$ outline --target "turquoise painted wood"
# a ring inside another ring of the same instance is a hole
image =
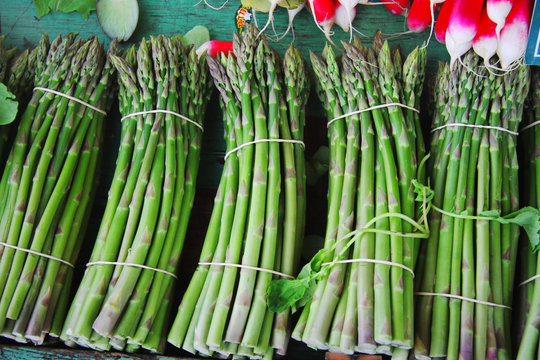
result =
[[[231,40],[234,29],[234,15],[239,6],[240,0],[230,0],[219,10],[214,10],[205,4],[190,0],[139,0],[140,18],[136,32],[126,45],[136,44],[144,37],[161,34],[170,36],[184,33],[196,25],[203,25],[209,28],[212,39]],[[77,32],[84,38],[96,36],[107,45],[110,41],[102,31],[94,12],[86,21],[78,14],[53,13],[38,19],[32,0],[0,0],[0,34],[5,35],[8,43],[21,49],[33,47],[45,31],[52,38],[60,33]],[[213,194],[221,173],[225,145],[217,95],[214,95],[207,113],[197,192],[189,233],[191,244],[184,251],[182,266],[186,269],[194,268],[212,205]],[[390,35],[406,31],[405,18],[393,16],[381,6],[360,6],[354,24],[355,29],[367,36],[366,41],[378,30],[382,31],[393,47],[399,45],[406,54],[428,39],[428,31],[421,34]],[[84,360],[89,359],[170,359],[165,357],[111,353],[99,353],[91,351],[8,345],[0,339],[0,359],[19,359],[23,360],[46,359]],[[278,42],[272,42],[272,46],[282,55],[291,42],[300,49],[305,58],[309,60],[309,50],[320,54],[326,43],[325,37],[315,25],[309,11],[303,10],[294,22],[294,37],[291,32]],[[111,115],[107,130],[106,153],[99,198],[96,201],[97,213],[104,207],[109,184],[114,170],[120,126],[118,113]],[[313,91],[308,106],[308,118],[306,132],[306,153],[309,157],[318,147],[326,142],[325,115]],[[312,221],[312,228],[308,229],[307,234],[324,234],[324,213],[325,191],[324,184],[318,184],[307,190],[311,193],[309,207],[317,218]],[[296,341],[291,341],[286,359],[324,359],[324,353],[312,351]],[[439,61],[449,59],[444,47],[434,40],[429,43],[428,75],[433,73]],[[274,28],[269,27],[267,35],[280,34],[287,28],[287,15],[285,9],[277,8]],[[334,42],[347,41],[350,36],[335,26]],[[91,239],[99,224],[99,217],[91,221],[89,237]],[[167,355],[174,355],[176,359],[186,359],[187,354],[172,349]],[[257,13],[257,20],[261,27],[267,18],[265,14]],[[221,6],[224,0],[206,0],[213,6]],[[91,252],[92,245],[90,240],[86,250]],[[186,275],[183,286],[190,279]]]
[[[163,360],[174,359],[171,357],[150,355],[138,354],[134,356],[126,356],[126,354],[112,352],[102,353],[85,350],[55,349],[45,348],[38,348],[14,346],[2,346],[0,349],[0,359],[21,360],[129,360],[136,359],[145,360],[149,359],[158,360]],[[173,358],[179,360],[188,360],[188,358]]]
[[[202,3],[192,0],[139,0],[140,8],[139,22],[136,31],[129,42],[136,43],[143,37],[160,34],[167,35],[183,34],[195,25],[203,25],[209,28],[212,38],[223,40],[231,40],[234,29],[234,15],[240,4],[240,0],[229,0],[221,10],[214,10]],[[100,27],[94,12],[86,22],[78,13],[69,14],[55,13],[38,19],[32,0],[0,0],[0,33],[4,34],[13,45],[22,48],[28,47],[36,44],[42,33],[47,32],[52,37],[60,33],[77,32],[83,37],[94,35],[108,44],[109,40]],[[357,17],[353,24],[356,29],[369,37],[380,29],[393,46],[400,45],[405,53],[426,41],[429,35],[427,31],[420,34],[407,34],[399,36],[391,35],[406,31],[405,17],[401,16],[393,16],[382,6],[358,6]],[[317,53],[321,52],[326,42],[324,35],[314,24],[312,16],[307,10],[303,10],[295,20],[294,45],[300,49],[306,58],[310,50]],[[445,48],[434,39],[429,43],[430,64],[435,64],[439,60],[448,58]],[[282,34],[287,27],[287,15],[285,9],[279,7],[275,15],[275,33]],[[293,40],[292,31],[280,41],[272,44],[281,54]],[[332,38],[338,45],[340,40],[347,40],[350,36],[334,25],[335,34]],[[261,28],[267,17],[262,13],[257,13],[257,22]],[[214,6],[220,6],[225,0],[205,0]],[[274,30],[270,26],[266,33],[273,36]]]
[[[169,36],[183,34],[196,25],[205,25],[210,31],[211,39],[230,40],[235,29],[234,16],[240,4],[240,0],[206,0],[212,7],[219,7],[228,1],[220,10],[215,10],[201,1],[187,0],[139,0],[140,14],[137,29],[126,45],[136,44],[144,37],[161,34]],[[33,47],[39,40],[43,33],[48,33],[51,39],[61,33],[78,32],[82,38],[96,36],[107,45],[110,41],[100,27],[94,11],[86,21],[77,13],[65,14],[57,12],[38,18],[32,0],[0,0],[0,34],[5,35],[8,43],[21,49]],[[392,46],[400,46],[406,55],[417,46],[421,46],[429,38],[429,33],[394,35],[406,31],[405,17],[392,15],[382,6],[359,6],[353,26],[358,31],[357,35],[369,42],[376,30],[381,30]],[[217,182],[221,173],[225,145],[222,135],[221,113],[215,96],[207,113],[206,128],[201,159],[201,173],[199,179],[199,186],[212,188],[217,186]],[[295,19],[294,30],[278,42],[272,42],[272,46],[282,55],[291,42],[300,49],[305,59],[309,62],[309,52],[321,53],[327,42],[323,34],[314,23],[310,12],[303,10]],[[446,49],[433,38],[429,43],[428,75],[434,72],[439,61],[448,59]],[[270,26],[265,33],[270,36],[283,33],[287,27],[287,11],[278,7],[275,16],[274,27]],[[324,116],[323,110],[313,91],[306,112],[311,117]],[[335,34],[331,37],[336,44],[349,40],[349,34],[334,26]],[[262,27],[268,18],[266,14],[256,12],[257,23]],[[105,163],[105,173],[112,173],[115,163]],[[115,158],[115,143],[111,141],[110,160]],[[112,131],[118,131],[119,124],[112,124]]]

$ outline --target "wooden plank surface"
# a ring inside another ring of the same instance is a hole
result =
[[[191,0],[139,0],[140,14],[138,26],[134,34],[126,45],[136,44],[144,37],[161,34],[170,36],[185,33],[196,25],[205,25],[210,31],[211,39],[230,40],[234,31],[234,16],[240,4],[240,0],[230,0],[219,10],[212,9],[203,2]],[[82,38],[96,36],[107,45],[110,40],[102,31],[94,11],[86,21],[77,13],[64,14],[57,11],[38,19],[32,0],[0,0],[0,34],[5,35],[8,43],[21,49],[33,47],[38,42],[43,33],[48,33],[51,39],[61,33],[78,32]],[[405,17],[392,15],[382,6],[359,6],[356,19],[353,24],[358,31],[368,36],[365,41],[369,42],[376,30],[381,30],[392,46],[400,46],[406,54],[428,39],[429,32],[396,36],[392,35],[406,30]],[[201,172],[198,182],[199,186],[212,188],[216,186],[221,173],[225,146],[220,111],[216,94],[213,99],[207,113],[201,160]],[[316,26],[311,15],[306,9],[296,16],[294,38],[292,32],[278,42],[272,42],[272,46],[282,55],[291,42],[300,49],[305,59],[309,62],[309,50],[320,54],[327,41],[322,33]],[[448,59],[446,49],[433,38],[428,47],[428,76],[434,72],[439,61]],[[274,28],[270,27],[266,33],[270,35],[283,33],[287,27],[287,14],[284,8],[278,8],[275,15]],[[307,117],[317,117],[324,116],[324,112],[313,90],[307,108]],[[349,35],[334,25],[335,34],[331,37],[335,43],[349,40]],[[116,155],[115,139],[110,139],[108,159],[114,159]],[[114,169],[114,162],[105,163],[105,174],[112,173]],[[257,22],[262,26],[267,18],[266,14],[257,13]],[[111,124],[109,133],[116,134],[119,130],[119,124]],[[208,0],[212,6],[220,6],[222,1]],[[321,127],[318,131],[326,131]]]
[[[231,40],[234,29],[234,15],[240,3],[238,0],[230,0],[221,10],[214,10],[204,4],[191,0],[139,0],[140,14],[138,26],[129,43],[137,43],[144,37],[161,34],[170,35],[182,34],[196,25],[203,25],[209,28],[212,38],[223,40]],[[83,37],[95,35],[102,41],[109,42],[107,36],[102,32],[94,11],[86,21],[77,13],[68,14],[54,13],[38,19],[32,0],[0,0],[0,33],[6,35],[8,41],[19,48],[25,48],[36,44],[42,33],[47,32],[52,38],[60,33],[77,32]],[[353,24],[356,29],[369,37],[379,30],[386,34],[392,46],[400,45],[406,54],[427,40],[429,33],[426,31],[420,34],[407,34],[397,37],[392,35],[406,30],[405,18],[401,16],[393,16],[382,6],[359,6],[356,19]],[[326,42],[324,35],[315,25],[310,13],[304,9],[297,17],[294,23],[295,28],[294,45],[300,49],[306,58],[310,50],[317,53],[321,52]],[[448,59],[445,48],[433,38],[429,45],[430,67],[442,59]],[[279,8],[276,13],[275,28],[277,34],[283,33],[287,26],[287,15],[285,9]],[[290,33],[280,41],[272,44],[281,54],[293,40],[293,35]],[[350,37],[334,25],[335,35],[331,38],[337,43]],[[257,22],[262,26],[266,19],[266,14],[257,13]],[[220,6],[219,2],[208,0],[213,6]],[[273,32],[271,27],[265,32],[271,36]]]

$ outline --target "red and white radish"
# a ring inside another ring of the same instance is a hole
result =
[[[334,42],[330,38],[330,34],[331,28],[335,22],[336,14],[336,10],[337,0],[308,0],[308,4],[311,11],[318,27],[323,31],[327,39],[332,43]]]
[[[497,37],[496,30],[497,24],[489,17],[488,12],[486,7],[484,7],[481,14],[478,31],[473,41],[472,45],[475,52],[484,59],[484,63],[489,67],[489,59],[495,55],[497,50]]]
[[[497,38],[500,34],[500,32],[504,25],[507,17],[512,8],[514,0],[487,0],[486,5],[488,17],[496,24],[496,30]]]
[[[392,14],[396,15],[400,15],[404,14],[409,7],[410,3],[411,0],[384,0],[383,4]]]
[[[471,48],[473,39],[478,31],[479,20],[483,5],[484,0],[454,0],[448,23],[448,27],[446,33],[446,46],[451,58],[451,64]]]
[[[446,0],[441,6],[436,20],[435,25],[434,31],[436,39],[441,43],[445,44],[446,33],[450,16],[452,9],[454,0]]]
[[[429,25],[434,22],[434,14],[439,2],[436,2],[432,0],[414,0],[409,11],[407,15],[407,24],[409,29],[414,32],[418,33],[423,31],[428,28]]]
[[[524,54],[526,49],[528,37],[528,33],[531,19],[533,0],[515,0],[512,8],[506,19],[505,26],[502,28],[498,42],[497,53],[500,59],[502,68],[505,69],[509,68],[514,62],[519,60]]]
[[[356,8],[354,5],[351,9],[349,6],[350,0],[338,0],[336,8],[335,23],[342,28],[344,32],[352,31],[352,23],[356,16]]]
[[[204,43],[198,48],[197,47],[196,53],[199,57],[205,53],[205,52],[212,57],[216,58],[218,54],[222,53],[227,54],[230,52],[234,57],[233,46],[233,42],[231,41],[211,40]]]

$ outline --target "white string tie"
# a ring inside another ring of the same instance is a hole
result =
[[[84,101],[74,97],[55,90],[50,89],[42,87],[34,87],[33,91],[37,90],[41,90],[42,91],[51,93],[60,96],[64,97],[71,100],[79,103],[91,109],[104,115],[108,114],[103,110],[96,107]]]
[[[172,277],[175,279],[179,279],[178,278],[175,274],[165,270],[157,268],[155,268],[141,264],[130,263],[122,262],[97,261],[96,261],[94,262],[90,262],[86,264],[86,268],[87,267],[95,265],[116,265],[125,266],[136,267],[153,271],[163,273]]]
[[[156,110],[152,110],[136,112],[123,116],[120,121],[122,122],[123,121],[127,118],[148,114],[163,113],[172,115],[177,117],[190,123],[191,123],[196,126],[202,131],[200,132],[204,132],[204,128],[200,124],[193,120],[185,116],[180,114],[173,111],[161,109],[154,109]]]
[[[388,261],[373,259],[361,258],[357,258],[359,259],[340,260],[333,262],[323,263],[322,265],[324,266],[337,264],[344,263],[370,263],[379,264],[397,267],[401,268],[411,274],[414,279],[415,276],[414,271],[408,267],[402,264]]]
[[[519,133],[502,127],[485,125],[466,124],[464,123],[449,123],[435,128],[431,130],[431,132],[435,132],[442,129],[449,127],[464,127],[477,128],[495,130],[503,131],[515,136],[519,135]]]
[[[209,266],[216,265],[214,266],[235,267],[243,269],[255,270],[256,271],[265,272],[276,275],[281,277],[290,279],[294,279],[294,277],[290,275],[286,274],[273,270],[262,268],[251,266],[240,264],[236,264],[220,262],[199,262],[198,265]]]
[[[290,143],[296,144],[300,144],[305,150],[305,143],[299,140],[287,139],[259,139],[257,140],[252,141],[239,145],[238,147],[234,148],[226,153],[224,159],[225,160],[233,153],[247,146],[254,144],[266,142]]]
[[[469,298],[457,295],[451,294],[442,293],[420,292],[415,292],[415,295],[426,296],[439,296],[466,301],[484,305],[494,307],[504,308],[507,309],[512,310],[512,308],[508,306],[480,300]]]
[[[417,109],[413,107],[403,104],[394,102],[392,103],[381,104],[364,109],[358,110],[348,113],[342,115],[332,119],[327,123],[327,127],[329,127],[332,123],[336,121],[350,116],[377,109],[384,108],[392,106],[398,106],[411,110],[415,112],[420,113],[421,112]]]
[[[42,253],[29,249],[23,248],[3,242],[0,242],[0,246],[2,246],[31,254],[42,257],[57,261],[67,265],[72,268],[76,267],[75,266],[69,262],[60,258],[56,257],[46,254]]]

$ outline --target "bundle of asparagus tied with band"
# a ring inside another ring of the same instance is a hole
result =
[[[183,46],[178,39],[159,36],[147,41],[143,39],[136,50],[133,46],[123,57],[111,56],[111,60],[118,72],[120,112],[123,116],[120,147],[107,203],[91,257],[64,326],[62,339],[100,350],[114,349],[134,351],[141,347],[154,352],[163,352],[170,313],[170,303],[175,282],[177,266],[181,254],[194,197],[203,128],[202,124],[211,88],[206,61],[198,58],[192,46]]]
[[[502,359],[513,358],[510,328],[515,264],[519,231],[518,225],[529,225],[525,228],[530,237],[538,239],[539,222],[537,213],[530,208],[519,209],[518,166],[516,151],[517,132],[529,86],[529,70],[524,65],[501,76],[488,72],[479,57],[470,51],[454,67],[444,62],[440,65],[435,88],[435,110],[432,128],[430,175],[434,194],[430,219],[431,234],[421,250],[417,283],[415,356],[420,359],[435,357],[470,359]]]
[[[292,336],[311,347],[349,354],[356,352],[406,355],[413,344],[413,275],[420,239],[428,235],[422,214],[426,211],[426,203],[416,204],[414,180],[423,177],[420,164],[425,152],[417,109],[422,88],[426,54],[424,49],[415,49],[405,60],[399,50],[391,51],[379,32],[375,37],[372,48],[367,48],[356,38],[353,43],[343,43],[345,51],[342,56],[337,56],[329,45],[325,48],[321,57],[311,53],[311,59],[317,79],[317,92],[327,111],[331,166],[329,175],[328,220],[324,247],[303,269],[295,281],[278,280],[273,283],[268,302],[279,309],[291,304],[295,307],[305,305]]]
[[[8,95],[10,99],[18,102],[17,109],[22,113],[34,84],[35,70],[37,64],[42,64],[45,59],[49,45],[49,38],[45,33],[42,37],[38,45],[32,51],[26,50],[16,56],[16,49],[5,45],[5,36],[0,36],[0,92],[9,91]],[[7,114],[7,112],[0,116],[0,172],[4,169],[8,154],[16,134],[19,118]]]
[[[521,360],[537,358],[539,353],[539,343],[538,320],[540,316],[540,284],[539,280],[540,267],[539,263],[540,259],[536,248],[539,243],[531,244],[525,237],[521,237],[518,253],[519,275],[515,284],[519,284],[516,307],[519,306],[516,316],[518,320],[516,343],[518,347],[517,359]],[[539,150],[540,144],[540,69],[536,67],[530,67],[531,78],[528,108],[520,131],[519,148],[524,166],[521,174],[524,186],[523,205],[529,205],[540,209],[540,154]]]
[[[303,142],[304,110],[309,90],[307,69],[298,51],[289,46],[282,61],[255,27],[249,25],[240,35],[235,35],[233,47],[235,54],[222,55],[218,59],[208,58],[211,73],[221,94],[227,149],[224,167],[198,266],[185,293],[168,339],[174,345],[190,352],[210,356],[246,356],[254,358],[272,358],[273,352],[285,353],[288,341],[289,310],[275,314],[267,310],[266,289],[272,278],[294,276],[305,220],[305,186]]]
[[[16,137],[0,182],[0,327],[2,335],[20,341],[43,342],[47,334],[58,336],[65,316],[75,262],[83,240],[97,183],[105,114],[113,99],[114,80],[112,64],[106,60],[106,52],[96,38],[85,40],[77,39],[75,34],[69,34],[64,37],[59,36],[48,46],[41,46],[36,67],[34,92],[21,118]],[[116,49],[114,42],[110,51],[114,53]]]

